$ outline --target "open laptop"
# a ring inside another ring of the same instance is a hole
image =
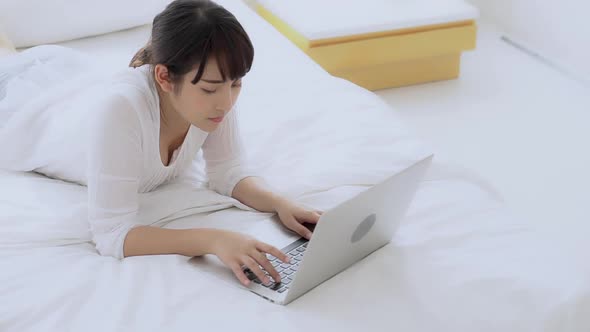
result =
[[[266,255],[281,277],[281,283],[275,283],[267,271],[262,270],[273,282],[264,286],[251,270],[245,267],[244,271],[252,282],[248,285],[249,290],[277,304],[287,304],[390,242],[400,222],[404,216],[413,198],[419,183],[432,161],[433,155],[429,156],[352,198],[323,213],[313,232],[311,240],[300,238],[281,250],[290,256],[290,263],[285,263],[270,255]]]

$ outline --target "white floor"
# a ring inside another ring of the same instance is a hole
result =
[[[553,227],[590,220],[587,208],[590,204],[590,148],[590,87],[570,78],[502,41],[500,30],[485,21],[480,23],[477,49],[463,54],[461,78],[456,80],[378,91],[379,95],[400,113],[417,134],[432,144],[440,157],[475,170],[492,183],[504,197],[506,202],[515,212],[531,221]]]

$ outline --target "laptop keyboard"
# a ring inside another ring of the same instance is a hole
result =
[[[269,261],[281,277],[281,283],[276,283],[269,273],[260,266],[262,270],[271,281],[270,283],[266,285],[262,283],[254,273],[247,267],[244,271],[249,279],[254,282],[272,290],[282,293],[289,289],[291,281],[292,282],[301,262],[308,245],[308,240],[302,238],[302,239],[296,241],[282,250],[284,252],[290,257],[290,263],[285,263],[279,259],[267,253],[267,257]]]

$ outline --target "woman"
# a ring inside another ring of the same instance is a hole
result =
[[[270,282],[259,266],[267,270],[276,282],[281,279],[266,257],[265,252],[288,262],[288,257],[276,248],[239,233],[214,229],[191,229],[175,230],[141,225],[136,219],[138,208],[138,193],[151,191],[187,170],[198,151],[202,149],[211,188],[222,194],[230,196],[259,211],[276,212],[286,227],[309,239],[312,233],[301,223],[317,223],[321,212],[309,210],[271,191],[264,182],[246,171],[234,107],[240,91],[242,79],[251,68],[254,51],[249,38],[240,24],[230,12],[210,0],[175,0],[154,18],[150,42],[133,57],[129,68],[109,79],[109,85],[70,83],[67,88],[52,90],[50,94],[28,103],[12,116],[0,132],[0,167],[20,171],[35,171],[52,177],[87,185],[89,220],[93,239],[100,254],[120,258],[141,255],[164,254],[179,254],[190,256],[213,254],[229,267],[244,285],[250,284],[241,267],[248,266],[265,284]]]

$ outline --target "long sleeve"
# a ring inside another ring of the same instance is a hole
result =
[[[210,189],[214,190],[223,195],[230,196],[236,184],[245,177],[256,175],[252,169],[246,165],[246,158],[242,140],[241,140],[236,109],[232,109],[221,124],[216,130],[209,134],[202,147]]]
[[[87,172],[88,186],[88,208],[90,229],[97,249],[101,255],[112,256],[120,259],[124,257],[123,248],[125,238],[130,229],[141,224],[136,221],[139,206],[138,199],[138,191],[142,161],[141,124],[135,111],[124,97],[111,95],[105,100],[93,106],[99,108],[93,112],[90,128]]]

